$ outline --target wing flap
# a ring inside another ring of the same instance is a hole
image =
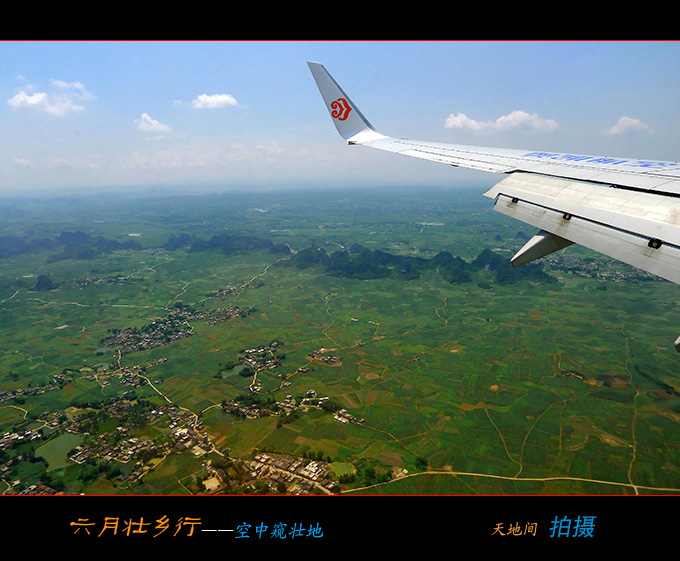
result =
[[[680,200],[657,195],[522,173],[514,173],[486,192],[485,196],[496,199],[494,210],[525,222],[561,238],[584,246],[680,284],[680,238],[677,231],[680,220]]]

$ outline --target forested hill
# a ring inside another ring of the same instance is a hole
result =
[[[437,271],[446,281],[456,284],[474,281],[481,282],[485,280],[505,284],[526,281],[549,283],[557,283],[556,279],[545,272],[540,264],[530,264],[516,268],[512,266],[508,259],[489,249],[483,250],[471,263],[444,250],[430,259],[414,256],[395,255],[381,250],[372,250],[354,243],[348,250],[339,250],[330,254],[321,247],[314,245],[299,251],[289,258],[280,262],[283,265],[302,269],[310,267],[323,267],[326,273],[334,276],[357,279],[366,279],[389,278],[400,280],[414,280],[427,271]]]

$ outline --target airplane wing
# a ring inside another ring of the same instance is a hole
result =
[[[321,64],[309,61],[309,67],[339,134],[351,145],[360,145],[441,163],[506,175],[502,180],[483,195],[495,199],[495,210],[535,226],[540,231],[512,259],[513,265],[518,266],[575,243],[605,254],[671,281],[680,285],[680,164],[670,162],[480,147],[426,142],[389,137],[377,132],[347,95]],[[680,351],[680,337],[675,345]]]

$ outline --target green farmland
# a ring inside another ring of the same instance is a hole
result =
[[[680,332],[678,287],[576,246],[517,270],[507,262],[534,231],[493,211],[479,189],[386,189],[282,192],[174,197],[114,196],[0,203],[0,457],[2,493],[126,494],[293,493],[297,487],[254,475],[250,462],[260,454],[314,461],[327,468],[327,479],[310,492],[324,493],[517,495],[556,494],[674,494],[680,491],[680,359],[672,344]]]

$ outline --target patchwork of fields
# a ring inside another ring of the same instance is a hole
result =
[[[42,486],[63,493],[180,494],[213,491],[228,493],[292,491],[288,484],[271,485],[247,476],[246,462],[259,452],[318,460],[335,471],[336,486],[321,491],[391,494],[674,494],[680,490],[680,356],[672,346],[678,331],[678,287],[574,246],[524,271],[499,269],[533,232],[524,225],[495,214],[478,190],[452,189],[421,192],[389,189],[161,197],[106,197],[1,205],[0,302],[0,460],[3,492],[22,492]],[[122,347],[111,342],[134,331],[138,347]]]

